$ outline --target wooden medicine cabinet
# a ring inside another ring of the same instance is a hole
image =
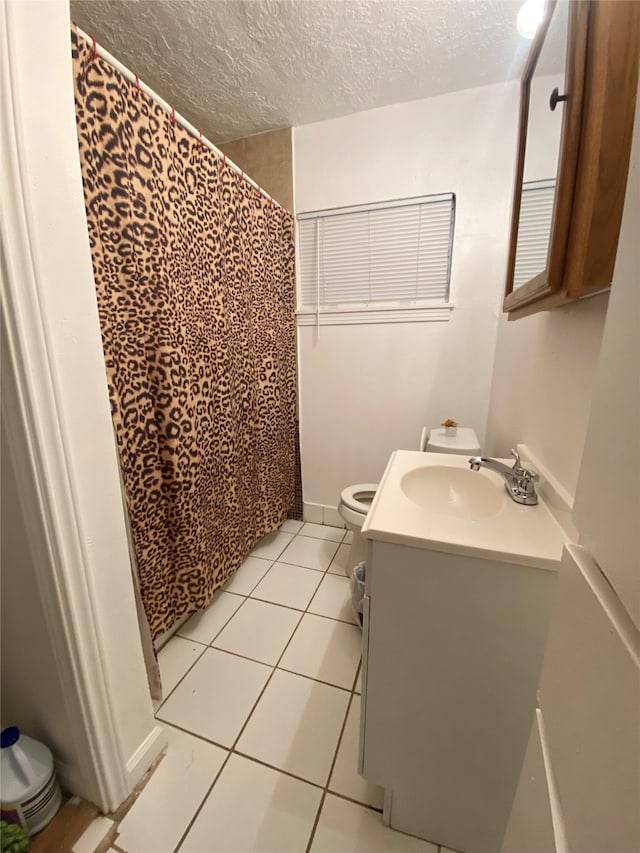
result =
[[[521,84],[520,131],[504,309],[510,320],[553,308],[609,288],[612,279],[626,187],[633,128],[640,50],[640,1],[630,0],[553,0],[546,4],[544,18],[531,47]]]

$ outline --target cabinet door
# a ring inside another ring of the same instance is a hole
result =
[[[640,104],[637,109],[634,145],[613,287],[608,309],[572,519],[581,534],[581,544],[588,548],[619,596],[640,631],[640,480],[638,476],[640,469],[640,291],[638,279],[640,267],[640,248],[638,237],[640,218]]]

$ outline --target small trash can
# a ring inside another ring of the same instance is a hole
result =
[[[354,614],[362,628],[363,622],[363,600],[365,592],[366,562],[362,561],[357,564],[353,570],[350,581],[351,597]]]

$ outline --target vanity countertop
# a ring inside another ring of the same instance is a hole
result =
[[[471,473],[467,456],[416,451],[398,450],[392,454],[362,529],[362,534],[369,539],[456,554],[558,571],[564,544],[569,540],[541,498],[536,506],[523,506],[513,501],[505,491],[503,477],[486,468]],[[408,496],[411,487],[432,475],[438,484],[437,495],[443,495],[441,512],[435,507],[430,491],[428,508]],[[463,493],[468,484],[481,495],[482,517],[469,518],[465,513]],[[446,481],[447,473],[443,468],[459,469],[451,477],[451,488]],[[470,479],[487,478],[488,483]],[[426,468],[440,469],[433,472],[424,472]],[[503,459],[504,464],[510,465],[513,460]],[[484,503],[483,493],[488,495],[488,503]]]

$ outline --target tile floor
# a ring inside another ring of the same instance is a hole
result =
[[[349,535],[342,529],[287,520],[281,529],[262,540],[204,613],[192,616],[158,654],[165,697],[156,713],[168,733],[168,751],[121,823],[112,850],[130,853],[248,853],[254,851],[305,853],[364,851],[368,853],[438,853],[436,846],[388,829],[381,823],[382,790],[361,778],[356,771],[359,729],[361,632],[353,617],[344,565],[349,553]]]

